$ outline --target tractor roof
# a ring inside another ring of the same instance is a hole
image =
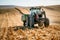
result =
[[[41,9],[41,7],[31,7],[30,10],[37,9]]]

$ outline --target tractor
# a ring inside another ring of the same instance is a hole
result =
[[[34,27],[34,24],[38,24],[39,27],[40,25],[40,27],[44,25],[46,27],[50,26],[49,25],[49,20],[46,16],[45,11],[39,7],[40,8],[35,7],[31,7],[33,8],[30,8],[30,14],[23,14],[22,17],[23,25],[25,26]],[[43,15],[44,15],[44,16],[43,17]]]
[[[16,8],[14,9],[16,9],[21,13],[22,13],[22,17],[21,20],[23,21],[23,25],[25,26],[29,26],[27,27],[32,28],[33,27],[34,29],[34,24],[38,24],[39,27],[43,26],[48,27],[49,25],[49,20],[46,16],[46,14],[44,10],[42,9],[40,8],[42,7],[32,7],[28,10],[30,10],[30,13],[29,14],[25,14],[22,12],[21,12],[22,11]]]

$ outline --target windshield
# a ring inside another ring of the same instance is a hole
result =
[[[31,13],[41,13],[41,10],[37,9],[33,9],[32,8]]]

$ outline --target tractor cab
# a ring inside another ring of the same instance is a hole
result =
[[[34,20],[37,21],[41,16],[42,18],[41,7],[32,7],[31,9],[30,7],[30,12],[31,16],[34,16]]]
[[[30,7],[30,11],[31,15],[38,14],[38,13],[41,14],[41,8],[36,7],[32,7],[31,9]]]

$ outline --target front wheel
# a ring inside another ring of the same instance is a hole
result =
[[[42,27],[40,26],[43,26],[43,24],[44,23],[40,22],[39,21],[38,26]]]

